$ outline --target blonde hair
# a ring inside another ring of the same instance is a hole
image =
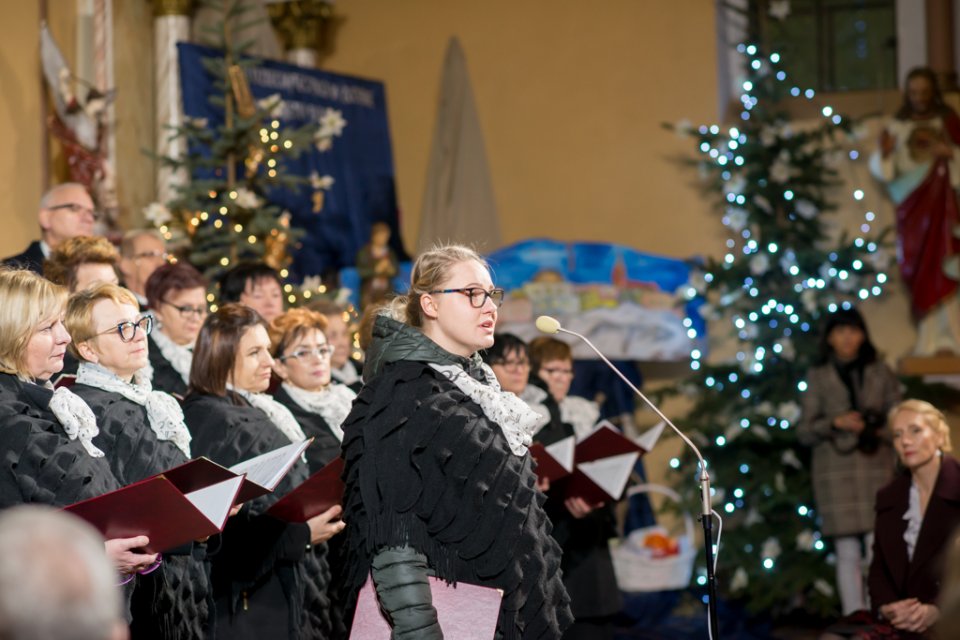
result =
[[[378,312],[383,315],[387,315],[415,327],[422,328],[424,319],[420,302],[421,295],[441,288],[447,280],[453,267],[463,262],[476,261],[489,271],[489,265],[475,250],[462,245],[451,244],[436,246],[418,256],[413,266],[409,291],[406,295],[397,296]]]
[[[26,369],[25,354],[28,343],[41,322],[58,316],[62,313],[66,294],[62,288],[29,270],[0,268],[0,352],[0,371],[26,379],[33,378]]]
[[[268,332],[271,342],[271,349],[273,357],[279,357],[290,344],[311,330],[318,330],[322,332],[326,330],[328,323],[326,316],[319,312],[304,308],[295,308],[289,310],[272,321],[268,327]]]
[[[95,337],[97,331],[93,325],[93,308],[100,300],[110,300],[120,305],[127,304],[139,309],[139,305],[134,295],[127,289],[111,283],[102,283],[90,289],[72,294],[67,302],[64,323],[67,330],[73,340],[68,348],[74,356],[83,359],[78,350],[78,345]]]
[[[109,264],[116,273],[120,258],[116,248],[110,241],[103,237],[80,236],[67,240],[56,248],[44,263],[44,276],[53,282],[66,287],[71,291],[75,290],[77,270],[82,264]]]
[[[895,418],[898,414],[904,411],[911,411],[921,415],[927,426],[935,431],[942,436],[943,440],[942,451],[949,452],[952,450],[950,434],[950,429],[945,419],[944,414],[928,402],[922,400],[912,399],[908,399],[901,402],[892,408],[888,415],[888,425],[892,425]]]

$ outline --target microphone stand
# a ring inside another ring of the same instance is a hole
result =
[[[699,461],[701,472],[699,477],[701,498],[701,509],[700,518],[703,528],[706,562],[708,597],[708,611],[709,637],[713,640],[719,640],[717,604],[717,586],[715,572],[715,560],[713,546],[713,531],[710,486],[710,479],[706,463],[699,450],[691,440],[665,416],[655,404],[651,401],[612,364],[591,341],[581,334],[564,328],[553,318],[542,316],[553,322],[543,327],[538,318],[537,327],[546,333],[562,332],[577,337],[589,346],[611,370],[639,396],[665,423],[669,425],[686,444],[692,449]]]

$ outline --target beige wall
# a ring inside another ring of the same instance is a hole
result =
[[[324,64],[328,69],[381,79],[386,82],[405,243],[415,247],[443,54],[450,36],[459,36],[465,51],[485,137],[504,238],[507,243],[533,236],[551,236],[561,239],[616,240],[644,249],[679,256],[716,249],[721,241],[717,230],[692,237],[675,223],[703,211],[694,191],[684,187],[685,177],[662,159],[678,149],[674,136],[660,128],[660,122],[681,119],[714,120],[716,90],[713,0],[682,0],[672,3],[611,0],[596,5],[570,0],[495,0],[484,2],[357,0],[337,6],[348,18],[338,36],[336,53]]]

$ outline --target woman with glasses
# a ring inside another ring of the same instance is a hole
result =
[[[283,381],[274,393],[275,399],[290,410],[308,437],[313,437],[314,441],[306,452],[310,472],[316,472],[339,455],[343,437],[342,424],[349,412],[356,394],[344,385],[331,383],[331,358],[335,348],[325,339],[326,318],[318,312],[300,308],[288,311],[270,324],[269,330],[275,373]]]
[[[454,245],[421,253],[414,266],[408,295],[393,300],[376,320],[364,371],[364,385],[344,425],[345,495],[347,587],[352,599],[370,574],[395,638],[442,639],[427,576],[503,590],[497,634],[504,638],[558,638],[571,621],[567,596],[559,576],[560,550],[548,534],[550,524],[543,510],[528,449],[538,416],[513,394],[502,391],[492,371],[481,362],[478,351],[491,347],[503,290],[494,287],[487,264],[471,249]]]
[[[297,461],[272,493],[245,504],[239,514],[230,519],[220,539],[220,548],[212,558],[217,633],[232,639],[288,638],[292,640],[330,637],[334,632],[327,590],[330,578],[325,541],[343,529],[339,505],[303,523],[286,523],[265,514],[266,509],[309,477],[308,465]],[[193,438],[191,445],[194,456],[205,456],[226,467],[306,438],[303,429],[288,409],[265,393],[269,385],[273,363],[266,323],[254,310],[241,304],[225,304],[207,318],[198,337],[190,377],[190,389],[184,401],[184,414]]]
[[[92,441],[104,453],[114,475],[122,485],[134,483],[184,463],[191,458],[190,437],[179,404],[172,396],[152,388],[139,374],[148,362],[147,347],[153,320],[151,316],[142,314],[132,292],[113,284],[105,284],[74,294],[67,303],[65,325],[73,340],[70,346],[80,362],[73,391],[84,400],[96,415],[99,433]],[[132,601],[132,634],[134,638],[204,638],[209,630],[211,592],[207,571],[204,565],[205,545],[198,544],[165,551],[161,570],[138,582]]]
[[[576,621],[564,636],[565,640],[600,640],[613,638],[612,617],[621,610],[621,600],[609,551],[609,539],[618,536],[613,504],[593,505],[578,497],[564,498],[562,481],[549,490],[545,507],[554,526],[551,533],[563,550],[562,568],[564,581],[571,598],[571,607]],[[596,403],[569,394],[573,376],[573,360],[570,345],[554,338],[543,336],[533,340],[529,347],[531,382],[522,395],[532,405],[545,407],[551,419],[536,435],[536,440],[546,445],[574,435],[578,440],[592,431],[599,417],[599,408]]]
[[[0,509],[29,502],[65,506],[116,490],[120,486],[101,450],[93,442],[99,432],[94,414],[85,403],[68,389],[53,390],[48,381],[63,367],[63,356],[71,340],[62,322],[64,295],[61,289],[35,273],[24,270],[0,269],[0,433],[0,456],[3,472],[0,476]],[[121,574],[128,575],[148,567],[156,561],[156,555],[136,552],[150,541],[144,536],[106,541],[107,555]]]
[[[183,262],[159,266],[148,279],[145,288],[147,302],[157,324],[149,339],[149,363],[153,372],[149,374],[154,388],[181,397],[186,395],[195,342],[208,311],[206,296],[207,282],[195,268]]]

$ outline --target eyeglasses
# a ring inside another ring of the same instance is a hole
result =
[[[150,258],[159,260],[163,261],[167,261],[170,255],[166,252],[150,251],[136,254],[132,256],[132,260],[137,260],[145,258]]]
[[[303,349],[287,355],[276,358],[282,362],[286,362],[290,358],[301,360],[304,360],[312,356],[313,357],[321,359],[327,359],[331,357],[335,350],[334,345],[326,345],[311,349]]]
[[[209,312],[206,306],[198,306],[196,307],[187,305],[179,306],[167,301],[161,301],[161,303],[172,307],[178,311],[181,317],[186,320],[193,316],[201,319],[207,316]]]
[[[71,212],[69,213],[78,214],[87,213],[96,221],[100,219],[101,213],[90,207],[87,207],[77,203],[63,203],[65,204],[54,205],[46,208],[51,211],[64,210]]]
[[[573,376],[573,370],[565,368],[543,368],[542,371],[548,375],[565,376]]]
[[[128,343],[135,339],[138,328],[143,331],[146,336],[150,335],[153,327],[153,317],[147,314],[136,321],[128,321],[120,323],[111,328],[94,335],[94,337],[111,333],[116,332],[119,336],[122,342]]]
[[[507,370],[516,370],[529,368],[530,364],[529,360],[524,359],[520,360],[503,360],[495,361],[491,364],[502,367]]]
[[[466,288],[454,288],[429,291],[426,293],[433,294],[462,293],[468,297],[473,308],[482,308],[488,298],[493,301],[495,307],[500,307],[503,301],[505,294],[503,289],[497,288],[487,291],[478,287],[470,287]]]

